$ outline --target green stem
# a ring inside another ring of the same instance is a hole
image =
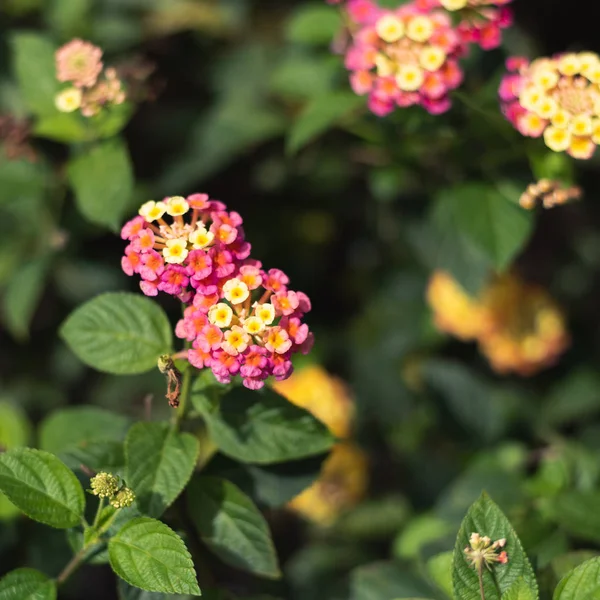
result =
[[[103,508],[104,508],[105,500],[104,498],[100,498],[98,505],[98,506],[94,520],[92,526],[92,528],[96,528]]]
[[[179,400],[179,405],[174,415],[172,423],[172,428],[175,430],[179,428],[181,422],[185,416],[190,389],[192,373],[192,369],[190,365],[184,372],[182,378],[182,383],[181,392]]]
[[[83,547],[77,552],[69,562],[58,576],[56,581],[58,586],[62,585],[82,564],[85,556],[89,550],[96,542]]]
[[[481,599],[482,600],[486,600],[485,598],[484,585],[482,573],[482,563],[480,563],[477,567],[477,571],[479,584]]]

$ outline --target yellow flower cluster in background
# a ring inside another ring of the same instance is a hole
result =
[[[511,273],[494,278],[476,297],[469,296],[462,287],[446,273],[436,271],[430,281],[427,294],[428,301],[434,313],[434,321],[439,330],[449,333],[462,340],[478,340],[480,349],[496,372],[503,374],[514,373],[524,376],[530,376],[555,363],[568,346],[570,341],[563,314],[549,294],[541,287],[526,283]]]
[[[334,522],[340,514],[356,505],[365,495],[368,485],[368,463],[366,455],[357,445],[350,440],[354,410],[354,406],[346,385],[339,379],[330,375],[320,366],[309,366],[294,374],[288,379],[275,384],[273,388],[294,404],[306,409],[327,426],[333,435],[344,440],[336,444],[323,464],[320,476],[314,483],[291,501],[287,507],[317,524],[326,526]]]

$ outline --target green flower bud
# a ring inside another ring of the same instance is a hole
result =
[[[128,507],[132,505],[135,499],[135,494],[130,488],[124,487],[116,494],[116,496],[111,499],[110,504],[115,508],[119,509]]]
[[[111,498],[117,493],[120,487],[119,479],[115,476],[109,473],[101,472],[91,479],[91,490],[93,494],[101,498]]]

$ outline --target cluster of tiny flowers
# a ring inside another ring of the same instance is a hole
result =
[[[91,493],[102,499],[109,499],[111,506],[118,509],[128,507],[132,505],[135,499],[135,495],[131,489],[121,484],[119,478],[109,473],[104,472],[100,472],[90,480]]]
[[[339,379],[330,375],[321,366],[308,366],[294,374],[288,380],[275,383],[274,389],[294,404],[306,409],[327,426],[331,433],[342,440],[335,445],[322,467],[321,472],[316,481],[288,503],[288,508],[307,519],[322,526],[329,526],[345,511],[356,505],[365,496],[368,486],[368,461],[364,451],[351,440],[354,411],[354,404],[346,384]]]
[[[415,2],[407,3],[395,11],[381,9],[368,0],[350,0],[347,6],[348,13],[358,26],[353,35],[353,41],[346,55],[345,64],[351,72],[350,80],[353,90],[360,95],[368,94],[370,110],[379,116],[390,114],[396,107],[419,105],[433,114],[439,114],[449,110],[451,104],[448,93],[462,84],[463,74],[457,59],[464,53],[464,48],[447,12],[420,8]]]
[[[482,536],[478,533],[472,533],[469,540],[469,546],[465,547],[464,552],[468,560],[476,569],[480,571],[484,565],[489,569],[496,563],[504,564],[508,564],[508,556],[506,551],[502,550],[506,545],[506,539],[503,538],[493,542],[488,536]]]
[[[533,209],[537,204],[541,204],[546,209],[559,205],[563,205],[572,201],[580,199],[583,193],[581,188],[577,186],[566,187],[559,181],[555,181],[547,179],[542,179],[536,183],[530,184],[523,193],[519,200],[520,206],[528,210]]]
[[[503,78],[499,92],[504,115],[522,135],[535,138],[543,136],[545,144],[555,152],[565,151],[576,159],[590,159],[600,141],[600,57],[592,52],[558,54],[551,58],[540,58],[530,62],[524,58],[512,57],[507,60],[508,74]]]
[[[97,114],[106,106],[122,104],[126,98],[121,81],[118,77],[115,69],[111,68],[103,69],[102,50],[89,42],[78,39],[74,39],[57,50],[55,57],[57,80],[70,86],[58,93],[55,99],[55,104],[58,110],[67,113],[79,110],[84,117],[91,117]]]
[[[544,289],[524,282],[514,275],[506,275],[495,278],[475,297],[470,296],[447,273],[437,272],[431,278],[427,294],[428,301],[434,313],[434,321],[438,329],[464,340],[476,340],[482,353],[495,371],[502,374],[515,373],[524,376],[530,376],[549,366],[553,365],[569,345],[569,337],[562,312]]]
[[[219,382],[228,383],[233,375],[241,375],[244,385],[251,389],[260,389],[268,377],[273,376],[278,380],[286,379],[292,372],[291,355],[296,352],[308,353],[314,338],[302,319],[311,308],[309,298],[302,292],[296,292],[288,288],[289,278],[279,269],[264,270],[260,262],[250,258],[251,245],[245,240],[240,214],[226,211],[225,205],[201,193],[185,197],[174,196],[158,202],[150,201],[140,207],[139,214],[122,228],[122,238],[129,241],[122,262],[123,269],[127,275],[138,274],[142,279],[140,286],[145,295],[154,296],[160,291],[176,296],[186,305],[183,318],[177,324],[175,335],[192,343],[187,358],[197,368],[209,367]]]

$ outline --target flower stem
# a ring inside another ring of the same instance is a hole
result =
[[[484,585],[482,573],[483,567],[482,563],[479,563],[477,567],[477,571],[479,584],[481,599],[482,600],[486,600],[485,598]]]
[[[98,505],[98,506],[94,520],[92,526],[94,528],[96,528],[103,508],[104,508],[105,500],[104,498],[100,498]]]
[[[181,392],[179,400],[179,405],[173,417],[172,428],[176,430],[185,416],[190,389],[192,372],[191,366],[188,366],[185,370],[182,377],[182,383]]]
[[[83,561],[85,556],[93,544],[88,545],[83,547],[78,551],[64,568],[57,578],[56,582],[58,586],[62,585],[81,565]]]

